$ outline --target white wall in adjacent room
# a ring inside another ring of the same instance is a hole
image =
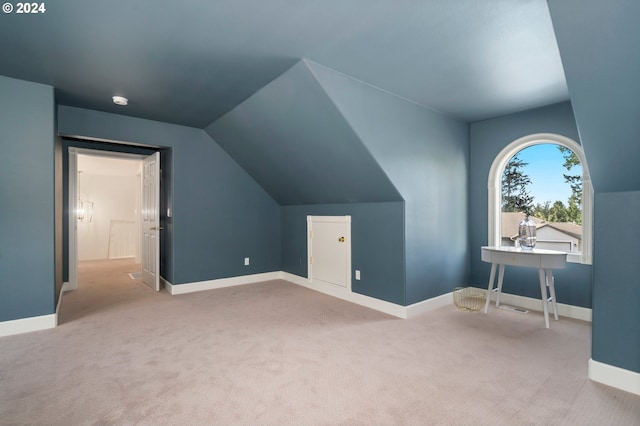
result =
[[[93,202],[93,209],[89,221],[89,212],[85,211],[84,220],[78,222],[77,234],[78,238],[78,260],[97,260],[130,257],[139,257],[140,243],[140,230],[138,214],[140,206],[140,192],[139,161],[95,157],[79,156],[78,161],[79,179],[78,183],[80,200]]]

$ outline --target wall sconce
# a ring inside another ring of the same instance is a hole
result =
[[[77,217],[79,221],[84,222],[92,222],[93,208],[94,203],[89,201],[84,201],[78,198],[77,207]]]
[[[81,180],[80,175],[83,171],[78,171],[78,198],[76,208],[76,215],[78,220],[82,222],[91,222],[92,220],[93,211],[94,203],[90,201],[83,200],[81,194]]]

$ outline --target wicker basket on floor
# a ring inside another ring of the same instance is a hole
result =
[[[475,287],[456,287],[453,292],[453,298],[455,306],[460,310],[476,312],[481,310],[484,306],[486,301],[486,291]]]

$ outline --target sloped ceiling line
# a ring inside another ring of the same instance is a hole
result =
[[[346,75],[323,65],[309,60],[304,57],[301,61],[306,67],[317,83],[324,91],[328,99],[336,110],[338,111],[351,130],[371,157],[378,165],[383,173],[384,173],[390,184],[395,185],[393,181],[388,174],[374,153],[370,150],[363,137],[363,136],[356,128],[348,117],[348,115],[334,98],[323,82],[314,70],[314,67],[322,67],[330,71],[341,75],[348,79],[356,81],[366,86],[379,91],[419,106],[423,108],[428,108],[415,102],[394,94],[383,89],[381,89],[367,83]]]
[[[303,60],[298,63],[228,113],[206,127],[205,131],[267,191],[281,205],[324,204],[339,203],[401,201],[402,197],[391,181],[331,99]]]
[[[314,67],[320,67],[342,76],[348,79],[368,87],[372,89],[386,94],[404,101],[418,106],[434,112],[443,116],[454,118],[448,114],[416,101],[390,91],[379,87],[337,70],[311,60],[307,58],[300,59],[305,63],[320,85],[324,86],[322,82],[318,77],[316,72],[314,71]],[[332,98],[330,94],[328,93],[330,98]],[[335,107],[338,107],[337,103]]]

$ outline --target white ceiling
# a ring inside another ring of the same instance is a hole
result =
[[[121,176],[136,176],[140,170],[141,164],[141,160],[125,159],[119,159],[97,156],[78,155],[78,170],[87,175]]]

